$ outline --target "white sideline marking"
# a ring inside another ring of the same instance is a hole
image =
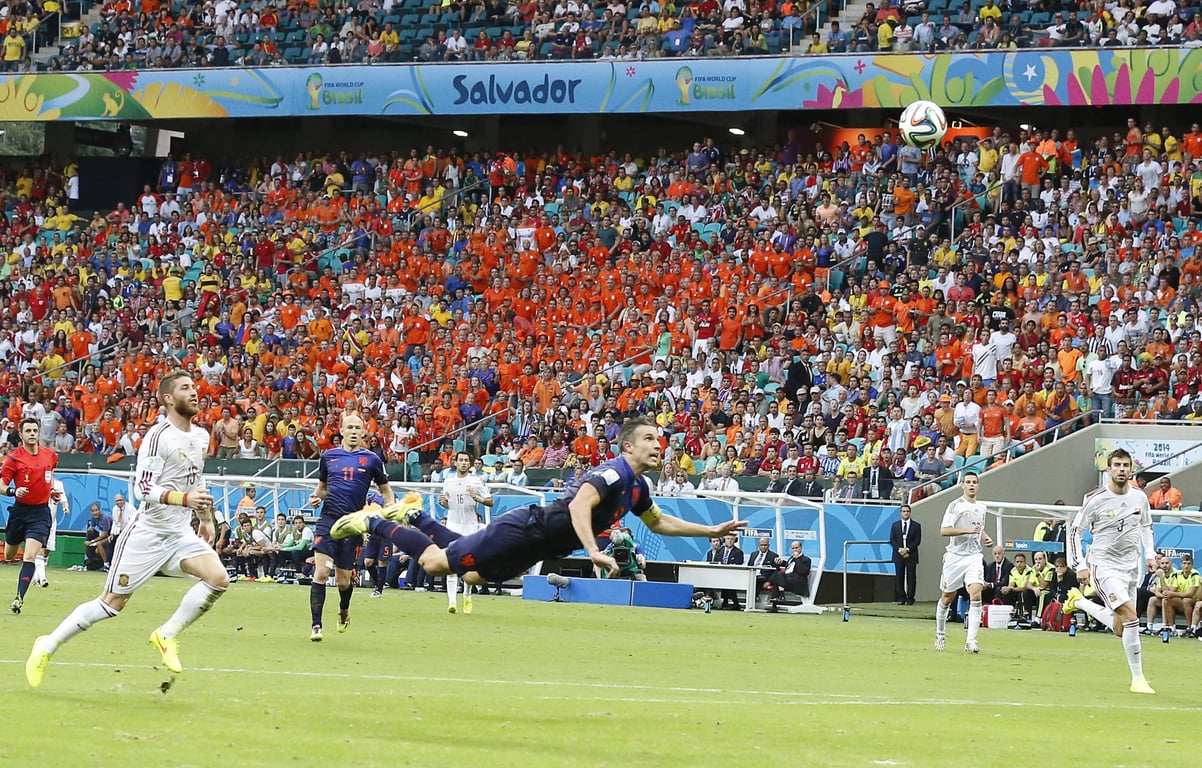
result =
[[[952,706],[991,706],[999,708],[1037,708],[1062,709],[1067,705],[1061,702],[920,698],[897,699],[892,697],[856,694],[809,693],[802,691],[744,690],[691,687],[674,687],[577,681],[480,679],[411,675],[397,675],[206,667],[189,667],[184,672],[227,674],[254,674],[268,676],[349,679],[372,681],[421,682],[518,687],[559,687],[610,690],[643,690],[661,694],[665,692],[685,694],[721,694],[727,696],[745,696],[749,699],[707,700],[700,702],[693,698],[639,697],[590,697],[591,700],[624,703],[648,703],[762,705],[762,696],[776,697],[781,703],[808,706],[821,705]],[[1074,708],[1178,712],[1202,712],[1202,706],[1134,706],[1106,703],[1089,704],[1073,703]],[[156,670],[158,666],[87,662],[52,662],[52,667],[111,668]],[[535,695],[527,697],[542,700],[578,701],[580,697]],[[26,660],[0,659],[0,664],[24,664]]]

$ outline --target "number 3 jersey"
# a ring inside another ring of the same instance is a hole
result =
[[[205,457],[210,443],[209,432],[195,424],[186,432],[165,420],[149,429],[138,451],[133,494],[142,504],[134,521],[165,534],[181,534],[191,530],[192,511],[189,507],[165,504],[161,500],[164,491],[190,493],[204,488],[203,470]]]
[[[1145,560],[1155,558],[1155,552],[1150,507],[1146,494],[1141,490],[1129,486],[1125,494],[1114,493],[1108,485],[1087,495],[1081,508],[1069,527],[1067,549],[1070,569],[1077,571],[1088,566],[1123,570],[1142,569]],[[1088,529],[1094,538],[1086,556],[1083,550],[1083,535]]]

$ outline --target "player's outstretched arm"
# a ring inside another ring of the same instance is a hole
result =
[[[674,516],[663,513],[655,503],[639,517],[647,525],[649,529],[661,535],[683,537],[710,537],[721,536],[744,528],[748,525],[748,521],[742,520],[732,520],[714,525],[704,525],[690,522]]]

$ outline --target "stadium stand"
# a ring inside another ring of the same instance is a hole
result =
[[[471,3],[398,0],[321,4],[223,0],[200,3],[110,0],[86,18],[97,18],[75,38],[62,40],[61,51],[41,67],[53,71],[100,71],[176,67],[247,66],[358,63],[672,57],[1005,49],[1035,47],[1202,45],[1201,9],[1161,0],[1148,4],[1114,3],[972,0],[955,7],[945,0],[906,0],[899,9],[886,0],[878,8],[870,2],[861,15],[848,14],[842,0],[762,2],[704,0],[678,5],[650,0],[637,7],[618,0],[587,3],[534,0]]]
[[[464,447],[498,470],[519,457],[526,467],[571,467],[603,461],[623,413],[650,413],[661,423],[672,462],[703,478],[814,470],[825,479],[871,467],[888,447],[895,491],[934,478],[919,471],[932,444],[945,470],[981,466],[1035,449],[1054,429],[1068,430],[1099,416],[1202,419],[1202,320],[1199,309],[1202,132],[1197,124],[1159,130],[1130,123],[1128,132],[1085,142],[1040,131],[950,141],[931,157],[898,150],[888,135],[866,136],[860,145],[803,149],[795,133],[778,147],[726,151],[709,140],[639,160],[628,154],[461,154],[440,150],[263,158],[217,168],[198,156],[168,157],[155,184],[127,204],[81,216],[64,206],[75,167],[11,168],[5,175],[3,295],[0,394],[6,400],[5,446],[23,414],[40,419],[46,444],[67,451],[131,454],[160,411],[152,396],[154,377],[181,364],[202,379],[200,420],[216,432],[212,451],[247,457],[312,457],[335,440],[337,411],[354,406],[368,414],[372,449],[425,475]]]

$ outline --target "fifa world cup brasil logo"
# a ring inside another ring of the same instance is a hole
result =
[[[690,90],[694,80],[693,72],[690,67],[685,66],[678,69],[675,77],[675,81],[681,92],[681,97],[677,104],[684,105],[691,105]]]
[[[308,108],[311,110],[318,110],[321,108],[320,97],[323,86],[323,80],[320,74],[313,72],[307,79],[305,88],[311,100]]]

